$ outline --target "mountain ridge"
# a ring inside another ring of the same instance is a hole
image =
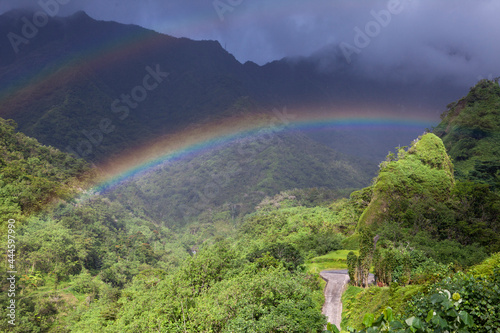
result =
[[[116,132],[107,135],[104,142],[85,158],[93,162],[98,162],[129,149],[130,145],[143,144],[155,137],[176,130],[180,130],[192,122],[204,123],[214,117],[227,115],[240,98],[249,98],[254,106],[245,112],[250,113],[284,107],[306,113],[318,110],[335,112],[349,106],[350,101],[355,101],[355,106],[369,110],[374,104],[384,101],[389,111],[403,115],[416,112],[436,113],[449,100],[448,96],[458,94],[458,89],[440,82],[403,85],[389,81],[375,85],[357,71],[355,67],[344,65],[334,72],[321,71],[317,58],[280,59],[261,66],[250,62],[241,64],[216,41],[194,41],[187,38],[176,38],[134,25],[126,25],[114,22],[97,21],[80,12],[67,18],[53,17],[38,33],[19,53],[15,54],[7,38],[0,40],[1,59],[0,68],[0,95],[3,101],[0,107],[0,116],[12,118],[18,123],[20,130],[44,143],[66,150],[68,144],[74,151],[82,140],[87,140],[82,131],[91,131],[99,127],[99,119],[116,117],[111,111],[112,103],[123,94],[129,95],[140,84],[147,73],[145,68],[159,65],[161,70],[169,73],[169,77],[146,97]],[[21,32],[23,21],[7,17],[11,14],[0,16],[0,33],[5,35],[13,31]],[[326,144],[339,138],[332,135],[321,141]],[[422,91],[418,99],[412,97],[416,91]],[[396,134],[403,144],[408,139]],[[377,135],[372,135],[366,141],[377,140]],[[345,141],[356,134],[350,132]],[[374,161],[383,157],[378,154]],[[438,85],[441,93],[436,93]]]

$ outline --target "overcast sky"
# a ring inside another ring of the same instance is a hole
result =
[[[500,1],[496,0],[266,0],[61,0],[39,0],[43,3],[68,2],[59,8],[58,14],[64,16],[83,9],[93,18],[140,25],[172,36],[217,40],[242,63],[248,60],[261,64],[288,56],[306,56],[316,53],[325,58],[325,67],[329,65],[328,59],[338,53],[347,62],[353,62],[368,73],[405,76],[424,72],[454,77],[472,84],[480,77],[500,76]],[[0,13],[23,6],[41,9],[38,0],[0,0]],[[398,74],[394,74],[394,68],[399,68]]]

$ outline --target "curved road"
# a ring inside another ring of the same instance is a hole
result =
[[[348,270],[328,270],[320,272],[320,276],[327,282],[327,284],[324,290],[325,302],[322,311],[323,314],[327,316],[327,322],[334,324],[340,329],[342,308],[341,297],[346,288],[349,281]],[[373,283],[374,279],[373,273],[369,275],[369,283]]]

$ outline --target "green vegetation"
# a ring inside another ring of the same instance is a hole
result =
[[[359,163],[354,159],[338,153],[317,143],[300,133],[287,134],[278,132],[270,136],[260,136],[238,140],[221,148],[212,150],[176,163],[170,163],[138,179],[131,181],[108,194],[109,199],[120,201],[124,206],[130,207],[135,213],[158,221],[170,228],[177,228],[193,222],[211,218],[205,215],[207,211],[220,210],[229,212],[232,218],[242,217],[251,212],[267,196],[271,197],[283,191],[290,192],[292,188],[309,189],[308,197],[311,202],[301,202],[302,205],[313,205],[338,198],[343,194],[347,197],[353,188],[359,188],[368,184],[371,176],[367,166]],[[296,192],[288,195],[295,196]]]
[[[457,102],[448,105],[448,110],[442,114],[442,122],[434,129],[434,133],[441,137],[450,155],[454,161],[456,177],[459,180],[468,180],[476,183],[487,184],[496,190],[500,189],[500,87],[497,81],[482,80],[470,90],[469,94]]]
[[[353,283],[344,294],[342,328],[351,332],[496,332],[500,324],[500,240],[498,218],[500,216],[500,197],[495,183],[458,175],[440,138],[430,132],[415,140],[410,147],[398,148],[397,155],[389,154],[372,186],[351,193],[347,199],[344,192],[321,187],[279,191],[291,183],[279,165],[266,169],[262,163],[273,163],[279,154],[294,155],[282,146],[264,148],[252,164],[257,178],[247,184],[239,180],[239,189],[272,194],[259,201],[238,192],[238,186],[227,186],[229,193],[181,222],[163,207],[170,197],[157,197],[159,193],[172,193],[172,203],[181,204],[183,202],[174,192],[193,184],[175,165],[166,166],[170,173],[163,183],[160,180],[165,170],[158,170],[153,176],[135,181],[108,195],[88,193],[80,189],[90,187],[95,171],[80,161],[16,132],[11,121],[0,121],[1,138],[0,208],[5,217],[19,219],[16,226],[17,324],[9,327],[5,320],[0,323],[0,330],[13,332],[322,332],[326,321],[321,313],[324,283],[317,277],[320,269],[347,269]],[[191,159],[193,174],[206,180],[202,164],[217,171],[223,158],[230,158],[230,148],[204,160]],[[482,94],[479,103],[489,100],[489,94],[496,94],[496,87],[483,87],[483,81],[475,88]],[[6,319],[8,297],[6,292],[0,294],[0,316]],[[297,170],[305,161],[292,156],[285,160]],[[2,260],[0,279],[7,281],[7,260]],[[367,286],[368,272],[376,274],[377,286]],[[329,158],[315,160],[309,155],[311,165],[323,165]],[[308,141],[295,136],[296,144],[304,149]],[[350,169],[331,167],[342,183],[339,172]],[[159,188],[173,184],[172,192]]]
[[[310,252],[303,249],[323,236],[320,231],[312,238],[310,229],[320,225],[327,216],[324,210],[308,225],[304,225],[304,216],[314,216],[313,212],[319,208],[292,207],[284,211],[281,217],[286,219],[290,229],[278,235],[272,235],[272,227],[266,236],[275,239],[275,243],[249,233],[250,228],[243,228],[248,223],[257,223],[259,214],[263,218],[269,212],[258,212],[245,221],[233,240],[219,241],[217,236],[204,240],[204,244],[193,244],[191,236],[204,230],[187,229],[184,234],[175,234],[165,228],[133,216],[118,203],[97,197],[86,201],[76,201],[75,206],[61,203],[50,212],[36,218],[32,217],[19,232],[18,244],[23,255],[18,263],[23,278],[19,285],[21,300],[26,306],[19,310],[18,330],[53,330],[66,327],[79,332],[93,331],[128,332],[147,331],[154,328],[173,331],[196,331],[253,330],[265,332],[279,326],[283,332],[320,332],[325,322],[321,314],[322,292],[316,278],[304,273],[303,258],[314,253],[326,253],[331,247],[318,246]],[[281,225],[284,221],[276,217],[274,225]],[[2,294],[2,305],[7,301],[6,294]],[[68,317],[68,308],[77,307]],[[198,246],[197,254],[193,256],[191,251]],[[335,244],[340,247],[341,238]]]
[[[405,311],[407,305],[407,301],[411,300],[413,296],[424,288],[420,285],[410,285],[403,287],[398,286],[396,283],[390,287],[381,287],[373,286],[366,289],[350,285],[342,297],[343,310],[341,327],[352,327],[356,329],[363,329],[362,321],[367,313],[379,313],[388,307],[391,307],[395,313],[401,313]]]
[[[498,254],[472,269],[474,273],[476,269],[483,270],[487,267],[492,274],[483,274],[479,277],[473,273],[467,273],[459,272],[436,283],[427,286],[421,285],[402,287],[394,286],[383,288],[374,287],[364,290],[352,286],[345,294],[343,298],[346,305],[349,309],[345,314],[343,324],[347,326],[351,323],[350,318],[358,316],[354,322],[356,327],[349,326],[348,332],[442,332],[446,331],[459,332],[497,332],[499,327],[500,300]],[[367,305],[371,307],[370,312],[365,314],[361,321],[360,316],[364,314],[355,310]],[[402,309],[401,300],[408,300]],[[377,317],[371,313],[382,313]],[[394,298],[403,289],[403,293]]]
[[[487,254],[498,250],[500,243],[494,236],[478,237],[476,228],[490,228],[486,233],[494,235],[497,217],[500,212],[495,204],[497,195],[485,188],[487,204],[483,205],[481,211],[482,222],[477,221],[478,212],[461,208],[461,202],[468,200],[472,203],[479,198],[471,192],[477,191],[477,185],[460,183],[455,184],[452,164],[439,138],[429,132],[413,142],[409,149],[400,148],[397,159],[394,155],[389,155],[387,160],[381,164],[380,171],[373,187],[373,193],[370,203],[362,213],[357,227],[360,250],[360,257],[352,257],[349,268],[355,284],[366,286],[369,269],[373,263],[381,285],[387,285],[394,281],[405,285],[414,280],[430,279],[433,272],[446,271],[441,266],[448,263],[450,253],[456,252],[454,257],[456,265],[469,266],[485,258]],[[474,256],[468,256],[468,252],[475,252]]]
[[[362,275],[372,263],[378,286],[365,289],[351,286],[344,296],[343,328],[353,332],[378,332],[382,331],[401,332],[429,332],[442,331],[495,332],[500,325],[497,321],[499,287],[496,272],[500,269],[496,252],[500,251],[498,233],[500,210],[500,200],[497,183],[498,174],[495,166],[499,159],[498,148],[500,89],[497,82],[483,80],[473,87],[467,97],[449,105],[449,109],[443,116],[443,122],[433,131],[443,139],[444,143],[434,134],[425,134],[409,147],[398,148],[397,154],[389,154],[386,161],[381,164],[379,174],[374,184],[369,204],[362,214],[354,235],[348,239],[358,240],[361,249],[359,257],[351,253],[348,258],[349,273],[354,284],[365,285]],[[469,268],[490,256],[488,260],[464,273]],[[466,147],[465,143],[475,144]]]
[[[381,225],[388,216],[407,214],[411,214],[411,205],[420,206],[422,201],[439,202],[449,197],[452,186],[454,182],[452,164],[440,139],[429,132],[413,142],[410,148],[403,147],[399,149],[397,158],[392,154],[388,155],[387,160],[381,163],[380,170],[373,189],[373,196],[369,206],[363,213],[357,229],[374,224],[374,228]],[[393,210],[387,215],[386,210]],[[405,219],[413,218],[412,214]],[[400,219],[399,215],[393,217]]]
[[[404,244],[409,244],[437,262],[446,263],[452,257],[454,264],[466,267],[483,260],[487,255],[500,250],[500,241],[498,237],[498,216],[500,216],[499,195],[486,185],[463,181],[458,183],[453,179],[451,163],[439,139],[434,134],[426,134],[420,139],[415,141],[409,149],[400,149],[397,159],[391,157],[381,165],[381,169],[374,186],[372,200],[362,214],[357,229],[361,236],[364,231],[380,237],[378,248],[396,248]],[[366,241],[373,247],[373,240]],[[391,254],[387,251],[382,256]]]
[[[318,273],[324,270],[336,270],[347,269],[347,256],[352,251],[348,250],[336,250],[328,253],[324,255],[312,258],[306,261],[306,267],[308,272],[313,273]],[[356,253],[359,251],[355,251]]]
[[[82,332],[92,331],[127,332],[148,331],[153,329],[166,330],[171,332],[216,331],[253,331],[266,332],[280,327],[280,331],[319,332],[324,322],[319,310],[321,304],[315,303],[312,297],[317,287],[301,273],[287,271],[278,261],[266,258],[258,263],[250,264],[238,258],[226,242],[220,242],[187,261],[183,267],[163,278],[154,275],[145,277],[139,276],[134,280],[130,287],[125,289],[112,305],[110,314],[109,301],[97,301],[87,309],[83,307],[77,315],[80,319],[73,326],[75,330]]]
[[[17,230],[18,253],[22,253],[17,262],[19,275],[18,286],[18,322],[14,331],[89,331],[132,332],[152,330],[156,328],[175,332],[198,331],[252,330],[266,332],[279,327],[282,332],[320,332],[325,322],[321,312],[323,300],[321,287],[317,278],[304,272],[304,260],[340,248],[343,236],[334,234],[333,230],[354,230],[355,218],[345,222],[344,218],[352,215],[349,201],[345,199],[331,206],[316,206],[323,198],[318,190],[294,190],[263,201],[256,212],[236,222],[228,215],[220,212],[210,221],[192,224],[175,232],[133,214],[118,202],[99,196],[61,201],[39,214],[28,217],[26,223]],[[7,293],[1,293],[2,315],[6,314]],[[7,278],[4,268],[2,278]],[[268,228],[255,229],[261,225]]]
[[[84,160],[77,160],[62,152],[52,147],[42,146],[35,140],[15,131],[16,125],[13,121],[0,119],[0,208],[2,232],[5,232],[6,221],[10,218],[18,220],[23,220],[25,216],[38,211],[51,201],[59,198],[68,199],[77,192],[78,188],[92,177],[93,172]]]

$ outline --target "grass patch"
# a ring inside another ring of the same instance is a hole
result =
[[[363,289],[365,288],[349,285],[342,297],[343,298],[348,299],[350,300],[355,298],[357,294],[365,290]]]
[[[344,330],[348,327],[352,327],[358,329],[362,329],[362,322],[366,313],[373,313],[377,317],[387,306],[391,307],[396,315],[403,312],[405,304],[410,298],[425,287],[422,285],[407,285],[409,286],[392,288],[390,287],[380,287],[374,286],[364,289],[359,287],[349,286],[342,298],[343,309],[341,326]]]
[[[371,313],[378,314],[386,305],[390,296],[389,287],[371,287],[367,289],[349,286],[347,290],[342,297],[342,302],[343,306],[341,326],[344,329],[351,327],[358,329],[362,329],[362,324],[361,324],[366,313]]]
[[[346,259],[348,254],[352,250],[338,250],[330,252],[325,255],[312,258],[312,259],[307,260],[305,264],[308,272],[312,274],[319,274],[322,270],[337,269],[347,269]],[[358,251],[352,251],[355,252],[358,256]]]
[[[354,234],[346,238],[342,241],[342,245],[344,249],[349,250],[359,250],[359,235],[358,233],[354,233]]]

